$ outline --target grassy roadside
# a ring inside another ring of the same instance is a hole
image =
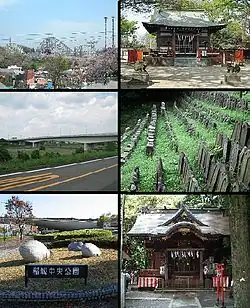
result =
[[[43,156],[39,159],[30,159],[26,161],[17,160],[11,160],[4,163],[0,163],[0,174],[5,174],[9,172],[24,171],[40,168],[59,166],[61,165],[73,163],[82,162],[94,159],[109,157],[118,155],[117,151],[88,151],[88,152],[72,155],[64,155],[56,157],[47,157]]]
[[[39,150],[40,156],[43,156],[47,154],[45,153],[52,153],[50,152],[58,153],[61,155],[69,155],[71,154],[78,149],[82,147],[82,144],[66,145],[61,145],[63,146],[57,145],[52,145],[54,144],[50,145],[46,145],[43,149],[38,148],[34,148],[30,146],[18,146],[12,145],[4,146],[5,149],[7,149],[13,158],[17,158],[18,153],[19,151],[23,151],[30,155],[34,150]]]

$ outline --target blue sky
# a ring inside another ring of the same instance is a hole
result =
[[[51,33],[58,38],[67,37],[68,39],[63,39],[65,44],[71,47],[75,45],[84,44],[85,40],[89,40],[90,36],[96,37],[101,36],[100,40],[97,46],[104,47],[104,34],[99,32],[104,32],[104,16],[108,16],[108,31],[112,31],[111,24],[111,17],[115,16],[115,35],[117,32],[117,15],[118,9],[117,4],[117,0],[38,0],[0,0],[0,19],[1,23],[0,38],[0,45],[6,44],[6,39],[12,38],[13,42],[25,44],[27,46],[32,47],[36,46],[42,39],[46,37],[45,33]],[[86,34],[72,34],[72,32],[86,32]],[[78,41],[74,42],[69,41],[71,36]],[[111,33],[108,33],[109,41],[111,45]],[[27,34],[41,34],[37,36]]]
[[[20,200],[27,201],[31,202],[33,206],[33,214],[37,217],[41,218],[45,217],[49,217],[88,218],[96,218],[101,216],[102,214],[111,212],[113,214],[118,214],[118,199],[117,194],[48,194],[14,194],[20,198]],[[0,194],[0,216],[6,213],[4,204],[7,200],[13,196],[13,194],[5,194]]]

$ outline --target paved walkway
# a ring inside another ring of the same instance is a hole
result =
[[[200,67],[196,66],[192,67],[184,67],[164,66],[161,67],[148,67],[147,70],[149,74],[152,84],[147,87],[150,88],[191,88],[189,87],[198,88],[236,88],[233,86],[227,85],[222,82],[226,73],[226,67],[216,66]],[[239,74],[241,77],[241,82],[240,87],[250,87],[250,65],[248,64],[241,68],[241,72]],[[121,72],[122,76],[129,76],[133,74],[134,70],[133,66],[127,64],[121,63]]]
[[[33,237],[28,236],[24,236],[23,242],[20,242],[18,238],[14,238],[13,240],[7,240],[6,242],[2,241],[0,243],[0,258],[5,258],[9,256],[10,254],[14,254],[18,252],[18,249],[21,244],[22,243],[33,238]]]
[[[188,292],[166,292],[162,293],[158,292],[138,291],[129,291],[126,295],[126,308],[149,308],[153,307],[162,308],[211,308],[215,307],[216,297],[214,292],[210,291]],[[226,294],[225,304],[227,308],[233,308],[233,302]]]

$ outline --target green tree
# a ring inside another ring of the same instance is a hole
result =
[[[23,161],[26,161],[30,159],[30,158],[29,154],[24,151],[18,151],[17,158]]]
[[[233,22],[228,23],[227,27],[221,30],[216,33],[212,34],[211,39],[211,44],[216,48],[230,49],[234,48],[237,49],[237,47],[242,47],[242,45],[247,39],[247,37],[243,28],[240,22],[236,21],[231,21]]]
[[[137,22],[135,21],[131,21],[122,16],[121,18],[120,25],[121,44],[121,47],[132,47],[130,46],[136,43],[136,37],[135,33],[138,28],[137,26]]]
[[[186,9],[196,9],[201,7],[202,3],[202,1],[198,0],[178,0],[174,1],[168,0],[121,0],[121,6],[122,10],[131,9],[137,12],[148,12],[152,11],[152,9],[156,8],[163,9],[167,9],[179,10]]]
[[[246,29],[249,25],[249,16],[250,12],[249,1],[239,0],[202,0],[202,6],[212,21],[227,24],[227,27],[219,31],[211,36],[211,42],[214,47],[231,48],[236,47],[243,44],[242,43],[248,40]]]
[[[34,159],[39,159],[40,157],[40,153],[38,149],[34,150],[31,152],[31,158]]]
[[[69,60],[65,57],[61,56],[57,56],[53,57],[49,56],[45,61],[45,68],[48,72],[49,73],[49,77],[52,81],[54,88],[58,88],[59,85],[62,80],[63,72],[69,69],[70,68],[70,64]]]
[[[12,159],[12,158],[9,152],[6,148],[0,147],[0,161],[1,163],[6,162]]]
[[[20,200],[18,196],[12,196],[11,198],[7,200],[5,204],[5,208],[7,212],[6,217],[10,223],[11,224],[17,225],[19,229],[19,235],[21,241],[23,238],[23,234],[26,225],[31,223],[33,217],[34,217],[32,212],[33,210],[31,204],[28,202]]]
[[[123,265],[123,268],[128,271],[133,270],[137,270],[145,268],[149,267],[148,266],[148,260],[147,251],[142,240],[137,238],[133,238],[135,239],[128,239],[128,240],[124,242],[124,246],[128,248],[131,254],[131,256],[130,260],[126,260]]]
[[[106,214],[101,215],[98,219],[97,224],[97,226],[102,228],[105,222],[110,222],[111,220],[111,219],[110,215]]]

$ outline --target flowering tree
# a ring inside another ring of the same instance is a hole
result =
[[[33,211],[32,207],[30,203],[20,200],[17,196],[13,196],[5,202],[5,207],[7,211],[6,218],[8,218],[10,224],[14,224],[18,226],[19,230],[20,240],[24,239],[23,238],[23,233],[26,224],[30,223],[32,218],[34,217],[32,211]]]
[[[85,79],[88,82],[106,82],[108,77],[115,76],[117,76],[118,70],[118,53],[117,49],[113,48],[108,48],[107,50],[101,51],[95,56],[94,57],[89,59],[85,65],[84,71]]]

